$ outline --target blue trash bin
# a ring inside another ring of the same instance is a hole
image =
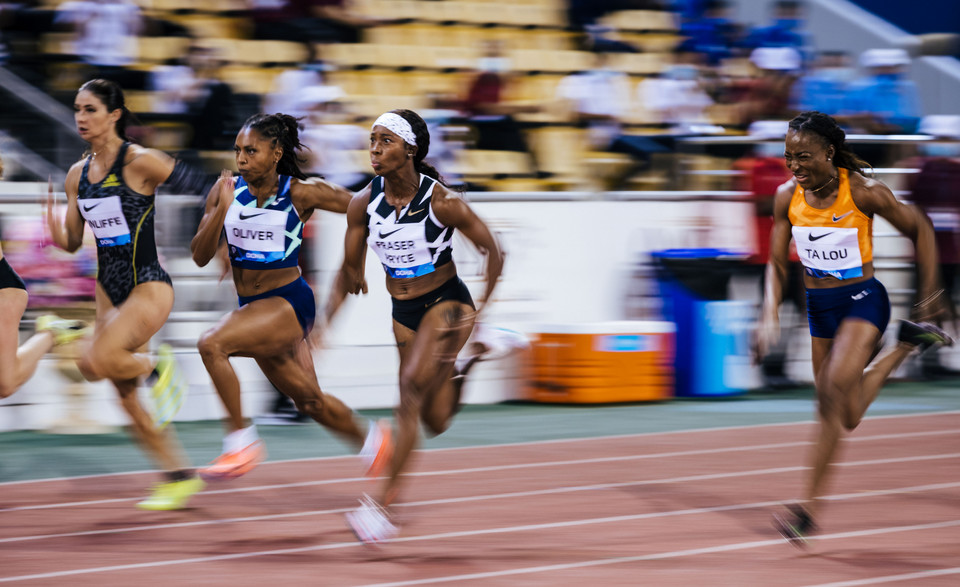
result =
[[[748,303],[727,300],[727,287],[731,276],[742,263],[743,256],[723,249],[668,249],[651,253],[662,302],[663,319],[674,322],[676,327],[675,378],[677,397],[713,397],[735,395],[746,390],[744,372],[749,366],[749,341],[748,336],[751,310]]]

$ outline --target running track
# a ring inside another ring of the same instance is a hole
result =
[[[813,427],[810,422],[424,451],[419,453],[396,513],[404,534],[379,550],[356,544],[341,515],[353,506],[360,491],[373,491],[376,483],[358,477],[359,462],[343,457],[266,463],[241,480],[208,487],[185,512],[145,513],[132,507],[155,477],[151,474],[122,474],[0,484],[0,582],[33,585],[272,585],[394,586],[411,585],[702,585],[851,586],[888,584],[926,587],[960,585],[960,411],[869,418],[844,442],[817,540],[806,553],[781,542],[770,525],[770,514],[801,491]]]

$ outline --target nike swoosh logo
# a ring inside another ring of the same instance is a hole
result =
[[[381,229],[379,234],[380,238],[386,238],[391,235],[403,229],[405,227],[400,227],[388,232],[385,232]]]
[[[424,211],[424,209],[421,209],[416,211],[408,210],[407,216],[413,216],[420,213]]]
[[[88,206],[87,205],[83,205],[84,212],[88,212],[100,205],[103,202],[97,202],[99,203],[92,204]]]
[[[821,235],[815,235],[811,234],[809,235],[809,239],[811,242],[816,241],[825,237],[831,234],[832,234],[832,232],[828,232]]]
[[[853,212],[852,211],[852,210],[845,213],[840,216],[835,215],[837,214],[833,214],[832,218],[833,222],[836,222],[844,218]]]
[[[240,220],[244,220],[257,217],[262,215],[265,214],[265,211],[259,213],[253,214],[244,215],[243,211],[239,213],[239,218]]]

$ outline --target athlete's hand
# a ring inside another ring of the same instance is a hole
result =
[[[756,332],[755,359],[758,364],[780,340],[780,327],[779,318],[776,314],[770,315],[765,313],[762,317]]]
[[[220,173],[219,181],[218,206],[230,207],[234,198],[235,179],[231,171],[224,169]]]
[[[52,178],[48,177],[48,190],[45,203],[45,222],[51,238],[52,242],[61,248],[65,248],[66,239],[65,230],[61,220],[61,213],[53,187]]]

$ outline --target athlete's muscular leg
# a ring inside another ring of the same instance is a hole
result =
[[[456,354],[469,337],[470,329],[460,326],[470,308],[461,302],[447,301],[432,307],[423,318],[416,332],[396,323],[394,329],[400,353],[400,403],[396,410],[397,436],[390,473],[382,491],[381,503],[388,504],[396,497],[399,477],[419,439],[419,429],[421,418],[425,411],[430,412],[431,421],[426,423],[436,432],[445,428],[453,411],[450,398],[438,399],[436,410],[426,409],[453,373]]]
[[[429,371],[436,378],[425,386],[431,390],[421,408],[421,418],[428,431],[435,435],[443,433],[449,426],[454,415],[459,407],[462,380],[454,381],[456,358],[466,343],[474,327],[476,314],[470,307],[463,303],[456,306],[444,307],[437,313],[442,321],[435,358],[439,367]]]
[[[19,324],[27,305],[28,295],[25,290],[17,288],[0,288],[0,398],[9,397],[33,375],[40,360],[54,345],[53,335],[49,332],[41,332],[34,335],[23,345],[19,347]]]
[[[161,468],[167,471],[173,471],[185,468],[187,464],[171,425],[161,430],[156,427],[151,416],[143,407],[137,395],[137,379],[123,381],[112,381],[118,392],[122,407],[130,417],[132,430],[134,436],[149,455]]]
[[[816,500],[823,494],[831,465],[835,460],[839,441],[846,427],[851,396],[859,397],[864,368],[874,352],[879,335],[875,325],[859,319],[847,319],[842,322],[833,340],[813,338],[813,352],[820,426],[812,455],[811,472],[805,497],[812,515],[818,504]]]
[[[332,395],[323,393],[318,383],[312,357],[305,340],[301,339],[294,348],[281,354],[269,357],[256,357],[257,362],[271,383],[295,402],[299,410],[356,446],[362,446],[365,435],[352,410]]]
[[[78,363],[78,367],[86,379],[93,381],[105,378],[116,381],[135,379],[152,371],[153,363],[147,353],[139,351],[164,324],[173,306],[174,294],[171,285],[161,282],[148,282],[136,286],[126,300],[118,307],[114,307],[99,284],[96,288],[97,317],[93,336],[89,345]]]

